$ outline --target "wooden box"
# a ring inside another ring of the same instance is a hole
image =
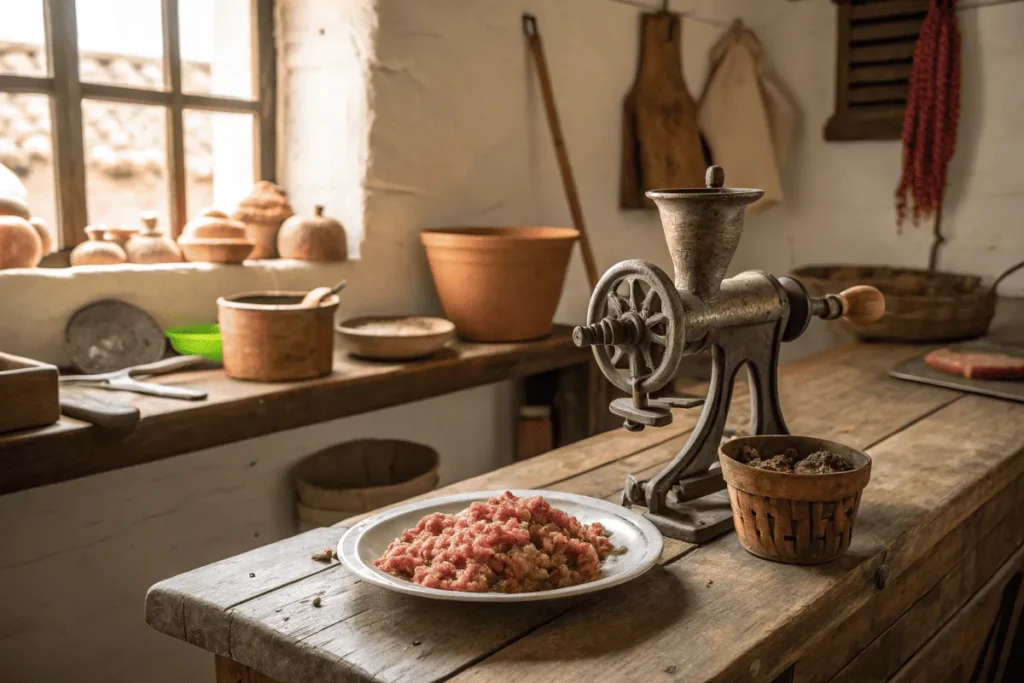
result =
[[[55,366],[0,352],[0,433],[43,426],[55,423],[60,417],[58,378],[58,371]]]

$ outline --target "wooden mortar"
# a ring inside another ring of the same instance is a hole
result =
[[[333,323],[340,299],[335,295],[325,298],[317,308],[304,308],[299,305],[306,292],[253,292],[218,298],[218,321],[221,329],[225,373],[231,378],[269,382],[307,379],[328,374],[332,371],[334,338]]]

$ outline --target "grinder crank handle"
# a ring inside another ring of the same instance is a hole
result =
[[[885,299],[881,291],[870,285],[857,285],[846,289],[838,294],[828,294],[821,298],[811,299],[811,313],[826,320],[833,320],[841,317],[850,324],[860,326],[872,323],[880,319],[885,311]]]

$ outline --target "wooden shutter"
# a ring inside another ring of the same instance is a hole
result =
[[[842,0],[837,7],[837,59],[835,100],[835,111],[825,127],[825,139],[830,141],[851,140],[894,140],[900,138],[916,40],[931,0]]]

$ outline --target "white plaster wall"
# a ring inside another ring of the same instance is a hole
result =
[[[344,315],[371,312],[440,312],[417,236],[423,228],[449,225],[570,224],[537,87],[521,35],[519,14],[531,10],[539,19],[572,162],[600,269],[624,258],[641,257],[670,268],[656,214],[617,209],[621,104],[637,66],[637,9],[607,0],[352,0],[285,0],[279,9],[285,101],[282,118],[282,177],[300,211],[321,201],[361,239],[361,261],[340,270],[351,282],[343,301]],[[141,608],[145,587],[158,579],[290,533],[285,470],[297,457],[323,443],[386,432],[430,443],[442,451],[445,479],[459,478],[509,458],[512,389],[502,385],[184,456],[158,463],[0,498],[1,595],[0,680],[60,681],[74,670],[81,680],[203,680],[209,657],[145,628]],[[834,9],[831,3],[772,0],[675,0],[672,7],[726,20],[740,13],[755,30],[805,113],[786,178],[787,203],[750,221],[732,270],[758,267],[781,273],[800,263],[839,260],[924,264],[929,241],[927,228],[894,230],[893,193],[899,174],[899,143],[824,144],[820,133],[833,105]],[[964,96],[960,147],[951,176],[943,267],[992,275],[1024,253],[1024,233],[1018,229],[1024,180],[1012,163],[1024,150],[1019,127],[1024,101],[1016,76],[1024,49],[1024,4],[964,12]],[[40,284],[8,285],[0,276],[0,349],[41,347],[55,353],[62,318],[85,293]],[[198,293],[155,279],[146,288],[101,278],[83,282],[90,292],[117,287],[135,302],[161,307],[170,299],[178,318],[210,310],[210,297],[238,285],[212,274]],[[685,74],[695,95],[703,83],[707,52],[721,29],[687,20],[683,37]],[[589,297],[579,257],[574,258],[557,318],[567,322],[581,319]],[[788,355],[800,354],[836,341],[818,324]],[[296,287],[320,276],[287,275]],[[38,325],[39,310],[57,310]]]

